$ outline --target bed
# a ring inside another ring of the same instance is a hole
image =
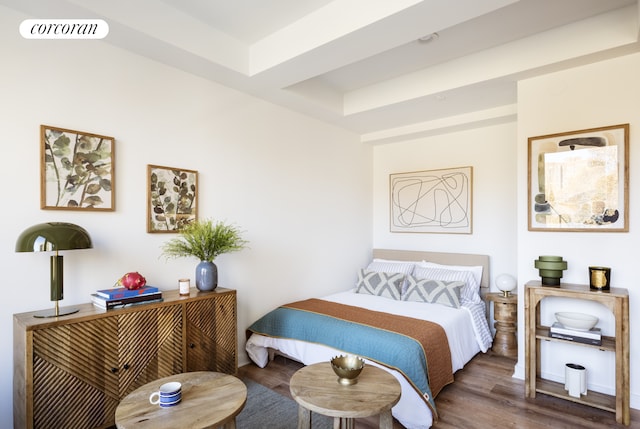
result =
[[[265,367],[276,352],[307,365],[328,360],[340,354],[354,354],[363,357],[366,363],[387,370],[401,383],[402,398],[392,410],[393,416],[405,427],[411,429],[427,429],[437,420],[436,398],[441,389],[453,381],[453,375],[478,353],[488,351],[492,338],[487,321],[487,306],[483,298],[489,289],[489,259],[488,255],[374,249],[371,262],[357,271],[357,280],[343,291],[319,298],[288,303],[267,313],[248,328],[246,348],[249,357],[258,366]]]

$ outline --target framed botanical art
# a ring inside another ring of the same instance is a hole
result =
[[[528,230],[533,231],[625,232],[629,230],[628,191],[629,124],[609,126],[533,137],[528,138]]]
[[[390,232],[435,233],[472,234],[472,166],[394,174],[390,174]]]
[[[148,165],[147,213],[147,232],[152,233],[177,233],[187,225],[197,219],[197,171],[178,168],[153,165]]]
[[[113,137],[103,136],[91,133],[41,125],[41,208],[56,210],[115,211],[115,141]]]

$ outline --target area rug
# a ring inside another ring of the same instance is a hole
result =
[[[247,401],[245,406],[241,413],[236,417],[236,425],[237,429],[297,429],[297,420],[298,406],[296,402],[269,389],[260,384],[244,378],[243,381],[247,387]],[[312,429],[331,429],[333,422],[331,418],[316,413],[312,413]]]

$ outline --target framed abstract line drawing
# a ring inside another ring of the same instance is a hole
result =
[[[115,141],[113,137],[103,136],[91,133],[41,125],[41,208],[56,210],[115,211]]]
[[[197,171],[178,168],[153,165],[148,165],[147,171],[148,175],[147,204],[147,233],[177,233],[190,223],[197,220]]]
[[[625,232],[629,230],[628,190],[629,174],[628,168],[629,148],[629,124],[609,126],[533,137],[528,138],[528,231]]]
[[[390,232],[472,234],[472,166],[445,169],[392,174],[390,174]]]

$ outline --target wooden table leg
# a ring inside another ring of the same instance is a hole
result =
[[[393,421],[392,414],[391,410],[388,410],[381,413],[379,419],[379,428],[382,429],[392,429],[393,427]]]
[[[236,422],[235,418],[230,421],[226,423],[222,426],[222,429],[236,429]]]
[[[354,419],[352,418],[338,417],[334,417],[333,424],[333,429],[354,429]]]
[[[311,429],[311,412],[305,408],[303,406],[299,405],[298,410],[298,429]]]

